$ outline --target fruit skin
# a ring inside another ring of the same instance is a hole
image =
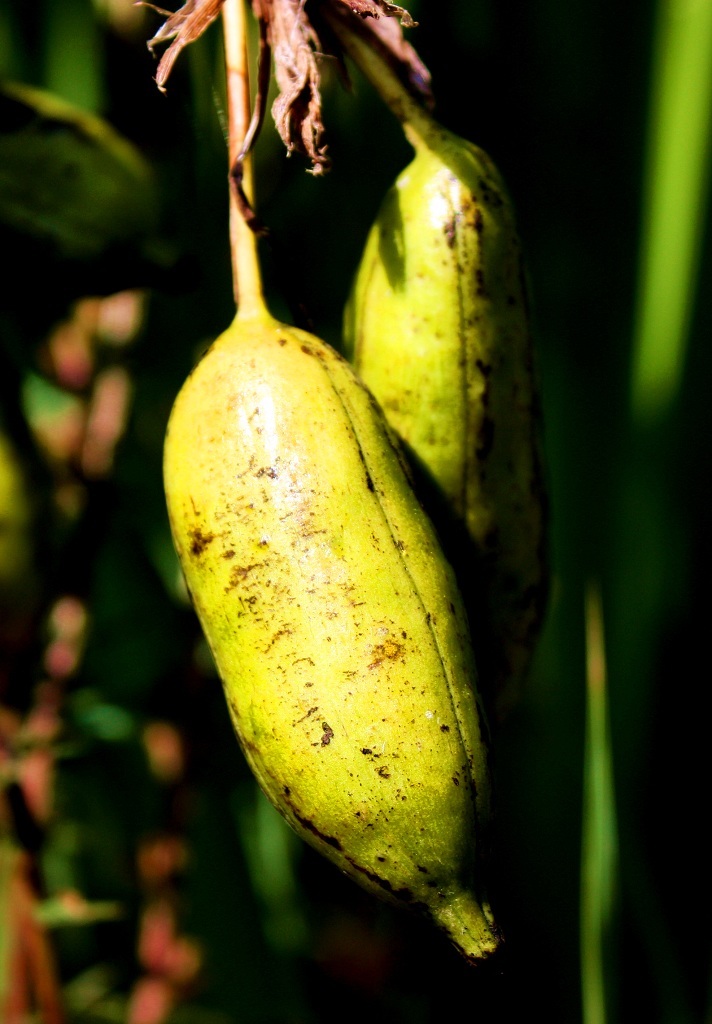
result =
[[[376,397],[434,496],[431,511],[451,543],[468,607],[482,683],[500,716],[507,710],[525,676],[542,623],[547,594],[546,537],[547,502],[543,480],[539,399],[533,364],[532,341],[522,256],[512,206],[497,170],[485,152],[441,128],[420,111],[416,133],[406,131],[417,153],[387,194],[366,243],[345,316],[345,347],[358,373]]]
[[[494,951],[499,941],[481,878],[490,812],[490,777],[486,728],[479,705],[465,616],[450,567],[413,492],[380,410],[343,358],[314,336],[278,323],[265,313],[236,319],[199,362],[175,401],[165,441],[164,480],[172,533],[190,593],[221,676],[232,720],[246,757],[265,793],[299,834],[364,887],[384,899],[421,910],[441,926],[464,955],[474,961]]]
[[[34,559],[35,555],[34,534],[36,511],[30,489],[27,471],[16,446],[0,424],[0,640],[5,641],[7,632],[28,613],[34,602],[36,584]]]

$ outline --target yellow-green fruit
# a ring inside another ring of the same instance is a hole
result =
[[[449,511],[446,533],[455,539],[462,584],[471,608],[471,624],[481,676],[501,711],[527,669],[542,620],[546,588],[545,543],[545,502],[539,434],[539,404],[532,363],[532,345],[521,252],[512,207],[497,170],[484,152],[421,117],[414,158],[388,193],[368,237],[347,310],[345,326],[347,352],[359,374],[378,400],[389,420]]]
[[[25,470],[15,447],[6,434],[0,430],[0,611],[2,619],[0,634],[4,634],[4,628],[18,613],[27,609],[34,594],[33,536],[34,510]]]
[[[247,759],[263,789],[297,832],[359,883],[380,897],[425,911],[466,955],[473,960],[491,953],[499,943],[480,875],[490,810],[488,755],[465,619],[451,570],[410,486],[379,409],[344,359],[319,339],[260,314],[237,319],[202,358],[176,399],[166,435],[164,475],[172,532],[189,590],[221,676],[233,722]]]

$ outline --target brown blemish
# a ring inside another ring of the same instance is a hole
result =
[[[268,645],[263,651],[264,654],[268,653],[278,640],[285,636],[292,635],[295,631],[287,624],[285,624],[273,635]]]
[[[383,644],[375,645],[373,649],[373,660],[367,667],[372,670],[379,667],[385,661],[392,661],[401,657],[404,651],[404,645],[389,637]]]
[[[494,422],[490,416],[484,416],[479,432],[479,443],[476,449],[476,454],[478,458],[484,461],[490,455],[494,440]]]
[[[492,365],[485,363],[482,359],[478,359],[474,362],[476,366],[484,378],[488,378],[492,372]]]
[[[227,560],[231,559],[236,556],[235,555],[235,551],[231,549],[229,550],[224,552],[222,556],[223,558]]]
[[[440,727],[440,731],[444,733],[448,733],[450,731],[450,727],[447,725],[441,725]]]
[[[500,194],[485,181],[484,179],[480,178],[478,183],[482,191],[482,198],[485,204],[491,208],[500,208],[503,204],[503,200]],[[476,197],[472,197],[476,200]]]
[[[411,890],[406,887],[395,889],[391,882],[381,877],[375,873],[356,863],[353,858],[346,856],[346,860],[350,863],[354,870],[362,874],[375,884],[382,888],[393,898],[410,904],[416,907],[421,907],[426,910],[423,904],[416,900]]]
[[[357,449],[358,454],[364,469],[368,490],[373,493],[375,492],[375,487],[362,449],[359,442]]]
[[[200,527],[195,527],[190,530],[189,535],[191,539],[190,553],[196,557],[202,555],[207,546],[215,539],[215,534],[211,533],[203,533]]]
[[[294,727],[309,718],[313,714],[319,710],[318,706],[314,706],[307,711],[301,718],[292,723]]]
[[[329,745],[334,736],[334,732],[325,720],[322,724],[323,734],[321,738],[321,743],[322,747]]]
[[[249,575],[255,569],[264,566],[264,563],[253,563],[246,566],[234,566],[231,571],[228,585],[224,588],[226,593],[240,585]],[[253,597],[250,601],[252,604],[257,599]]]
[[[290,805],[292,812],[301,825],[328,845],[337,850],[342,851],[342,846],[339,840],[335,837],[327,835],[319,830],[312,820],[298,814],[295,808]]]
[[[390,773],[388,770],[387,766],[383,765],[377,769],[377,774],[382,778],[386,779],[390,778]]]
[[[316,349],[304,343],[301,347],[301,351],[305,354],[310,356],[314,356],[320,359],[325,360],[326,353],[317,348]]]

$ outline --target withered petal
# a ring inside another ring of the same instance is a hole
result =
[[[217,17],[225,0],[186,0],[182,7],[168,17],[166,21],[148,42],[149,49],[153,50],[159,45],[172,39],[174,40],[162,56],[157,69],[156,80],[159,89],[164,90],[166,81],[177,58],[184,47],[196,40]],[[157,10],[161,10],[152,4],[143,4]]]
[[[385,0],[338,0],[342,4],[361,17],[378,19],[383,16],[387,18],[396,17],[404,27],[412,27],[416,24],[407,10],[395,4],[390,3]]]

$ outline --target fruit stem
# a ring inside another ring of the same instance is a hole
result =
[[[225,0],[222,10],[227,89],[228,123],[228,145],[230,172],[230,243],[233,273],[233,286],[239,317],[250,317],[262,314],[266,311],[257,245],[257,236],[246,220],[240,206],[234,171],[241,170],[242,190],[251,206],[253,201],[252,155],[248,153],[238,162],[251,120],[250,89],[247,50],[247,24],[244,0]]]
[[[367,37],[356,16],[350,13],[336,14],[328,5],[324,5],[324,15],[345,51],[376,90],[402,126],[407,139],[415,150],[422,145],[432,147],[438,134],[438,125],[418,100],[410,93],[397,74],[393,65],[378,48],[373,37]]]

